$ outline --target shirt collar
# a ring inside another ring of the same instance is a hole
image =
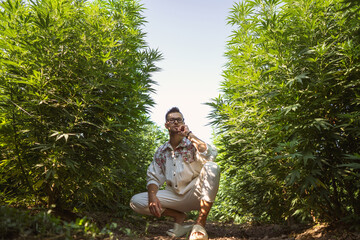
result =
[[[178,148],[183,148],[189,146],[191,143],[190,139],[189,141],[186,137],[184,137],[177,147],[176,146],[176,150]],[[168,142],[166,142],[162,150],[164,151],[169,148],[170,149],[172,150],[172,147],[170,143],[170,139]]]

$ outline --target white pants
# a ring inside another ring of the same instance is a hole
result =
[[[158,190],[157,195],[162,207],[162,212],[167,208],[176,210],[182,212],[187,212],[200,209],[200,200],[204,200],[208,202],[214,202],[219,186],[220,172],[220,168],[216,163],[212,162],[206,162],[203,167],[193,188],[184,194],[180,195],[176,193],[169,187],[164,190]],[[148,192],[144,192],[134,195],[131,200],[130,203],[131,208],[138,213],[147,215],[151,215],[148,205]]]

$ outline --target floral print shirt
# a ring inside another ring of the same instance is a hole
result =
[[[197,150],[190,140],[184,137],[176,149],[173,149],[169,141],[157,149],[154,158],[147,171],[147,185],[154,184],[160,187],[166,182],[167,186],[177,193],[182,195],[191,189],[194,185],[204,163],[208,161],[214,161],[217,154],[217,149],[207,144],[207,150],[201,153]]]

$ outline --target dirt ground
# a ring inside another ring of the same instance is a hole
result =
[[[290,224],[241,224],[214,222],[207,222],[206,229],[211,240],[360,240],[360,231],[352,231],[348,228],[340,224],[314,224],[310,225]],[[104,234],[94,236],[86,235],[81,231],[72,236],[74,240],[94,239],[95,240],[187,240],[188,236],[177,238],[167,236],[166,231],[173,227],[173,223],[164,217],[158,219],[154,217],[149,217],[137,215],[125,215],[121,216],[111,213],[97,212],[89,212],[82,216],[57,215],[64,220],[69,222],[73,218],[86,216],[87,219],[96,224],[99,230],[101,229]],[[40,239],[38,236],[32,235],[30,230],[30,235],[20,236],[11,239],[21,240]],[[56,235],[50,238],[41,238],[41,239],[52,240],[64,239],[63,235]],[[189,217],[185,224],[194,224],[194,218]],[[103,232],[103,230],[110,230],[110,236],[108,231]],[[5,238],[2,238],[0,233],[0,240]]]
[[[215,223],[208,223],[206,227],[209,237],[209,239],[216,240],[360,240],[360,232],[352,232],[340,226],[335,227],[324,224],[318,224],[314,226],[294,225],[289,226],[283,225],[276,225],[272,224],[264,225],[253,225],[245,224],[239,225],[235,224]],[[128,234],[120,233],[114,237],[117,239],[122,239],[127,240],[132,239],[155,240],[167,240],[174,239],[185,240],[189,237],[174,238],[166,235],[166,231],[170,228],[172,228],[172,223],[163,220],[149,222],[140,226],[136,226],[136,224],[128,224],[122,228],[129,230]]]

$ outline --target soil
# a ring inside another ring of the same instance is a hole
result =
[[[310,225],[298,224],[243,224],[212,222],[207,222],[206,229],[210,240],[360,240],[360,231],[354,231],[343,225],[339,224],[331,224],[319,223]],[[81,231],[72,236],[74,240],[94,239],[99,240],[171,240],[175,239],[180,240],[188,240],[188,235],[177,239],[166,235],[166,231],[173,227],[173,223],[164,217],[158,219],[154,217],[148,217],[136,215],[128,215],[121,217],[116,214],[100,212],[97,213],[89,212],[82,216],[61,214],[57,214],[62,220],[73,221],[78,217],[82,217],[86,216],[88,220],[96,224],[97,227],[103,231],[110,230],[111,234],[99,235],[93,237],[86,235]],[[39,239],[36,235],[32,236],[31,234],[24,237],[19,236],[11,239],[24,240]],[[43,239],[64,239],[63,235]],[[189,220],[184,224],[194,224],[194,220]],[[0,239],[5,239],[1,235],[0,231]]]
[[[261,224],[257,225],[251,224],[236,224],[230,223],[208,222],[206,226],[206,229],[211,240],[360,240],[360,232],[351,231],[342,226],[330,226],[327,224],[305,225],[298,225]],[[173,224],[165,219],[159,219],[161,220],[155,219],[134,221],[134,219],[127,221],[123,220],[117,223],[122,231],[116,232],[112,239],[131,240],[129,239],[154,240],[171,240],[175,239],[182,240],[187,240],[188,236],[177,238],[167,236],[166,231],[174,226]],[[193,224],[192,220],[185,222],[188,224]],[[112,238],[104,238],[108,240]]]

